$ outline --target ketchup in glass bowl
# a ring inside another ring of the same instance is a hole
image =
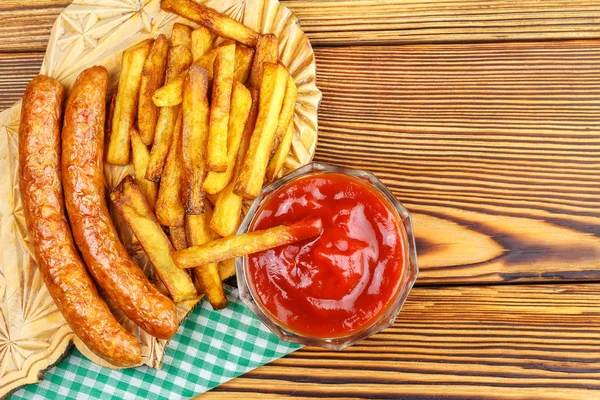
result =
[[[269,329],[281,339],[289,342],[315,345],[340,350],[384,328],[393,323],[417,277],[418,269],[411,220],[408,212],[374,175],[367,172],[342,168],[324,164],[312,163],[293,172],[265,188],[254,202],[241,225],[238,233],[267,229],[278,225],[289,224],[307,217],[315,217],[321,220],[323,228],[318,236],[298,242],[242,257],[235,260],[241,298]]]

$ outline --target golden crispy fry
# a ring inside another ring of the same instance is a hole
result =
[[[194,269],[194,279],[198,293],[204,293],[211,304],[214,310],[224,309],[227,305],[227,302],[219,272],[218,263],[211,263]]]
[[[149,151],[142,141],[140,133],[133,126],[130,132],[132,148],[132,155],[135,181],[151,209],[154,210],[157,197],[158,189],[157,183],[145,179],[145,175],[149,159]]]
[[[203,26],[200,26],[192,32],[191,37],[192,47],[192,52],[193,60],[195,61],[206,53],[212,48],[212,44],[214,40],[214,34],[210,30]]]
[[[183,250],[172,253],[172,257],[176,265],[180,268],[193,268],[206,265],[206,264],[235,258],[281,246],[314,237],[320,234],[322,230],[322,223],[320,218],[310,217],[288,225],[282,225],[260,231],[251,232],[219,239],[200,246],[193,246]]]
[[[185,221],[186,239],[189,246],[204,244],[209,242],[218,238],[218,236],[210,227],[208,222],[212,215],[212,206],[207,203],[204,213],[195,215],[186,214]]]
[[[260,100],[260,88],[250,88],[251,98],[251,105],[248,117],[245,125],[241,143],[236,161],[235,172],[236,179],[249,147],[250,140],[255,127],[258,115]]]
[[[255,124],[258,112],[259,96],[259,89],[250,89],[252,102],[248,118],[245,126],[236,161],[232,180],[218,195],[217,200],[213,203],[215,206],[213,216],[211,220],[211,228],[222,237],[232,236],[238,230],[241,220],[242,203],[243,199],[234,193],[233,189],[239,175],[240,170],[249,146],[250,140]]]
[[[187,70],[186,70],[159,89],[154,92],[153,99],[154,105],[162,107],[179,105],[182,101],[182,89],[184,80],[187,74]],[[200,66],[206,69],[208,73],[208,79],[213,80],[213,66],[215,58],[218,53],[218,49],[213,49],[197,60],[192,64]]]
[[[175,266],[170,255],[174,250],[172,245],[153,214],[144,197],[129,174],[114,190],[110,196],[118,212],[137,238],[154,267],[155,271],[168,290],[175,302],[191,299],[197,296],[197,292],[189,275]]]
[[[187,71],[185,71],[170,82],[155,91],[152,97],[153,104],[158,107],[170,107],[179,105],[182,101],[182,92],[183,82],[186,75],[187,77]]]
[[[217,195],[209,194],[210,193],[205,193],[206,198],[211,204],[212,205],[216,204],[217,199]]]
[[[117,97],[118,93],[118,87],[113,93],[111,97],[110,101],[106,109],[105,132],[105,140],[106,144],[105,149],[107,149],[107,144],[112,132],[112,123],[114,116],[114,111]]]
[[[182,92],[183,82],[188,71],[184,71],[170,82],[159,88],[154,92],[152,98],[154,105],[158,107],[174,106],[182,103]],[[249,74],[249,70],[253,58],[254,50],[241,45],[237,45],[235,53],[234,72],[234,79],[243,83],[247,80]],[[214,61],[220,49],[216,48],[210,50],[195,60],[193,64],[203,67],[207,70],[209,81],[213,79],[214,65]]]
[[[142,141],[147,147],[153,143],[159,109],[153,104],[152,97],[154,92],[164,84],[167,61],[168,47],[169,47],[167,37],[161,34],[157,37],[152,46],[143,67],[140,86],[138,106],[137,121],[138,128]]]
[[[260,98],[258,115],[255,127],[250,140],[250,144],[234,188],[234,193],[242,197],[251,199],[256,197],[260,192],[264,181],[266,169],[273,148],[278,119],[282,106],[289,73],[283,66],[265,62],[263,79],[260,91]]]
[[[182,154],[183,164],[182,201],[187,214],[202,214],[204,207],[204,196],[202,192],[202,183],[204,178],[209,119],[208,86],[208,80],[207,71],[200,66],[192,65],[184,81],[183,90],[183,123]]]
[[[243,45],[237,44],[235,54],[234,79],[241,83],[245,83],[248,79],[254,55],[254,50]]]
[[[174,46],[169,49],[168,55],[166,77],[166,84],[172,81],[181,74],[188,69],[192,62],[191,51],[184,46]]]
[[[276,178],[277,178],[284,164],[290,150],[293,137],[294,133],[294,123],[292,119],[289,124],[285,134],[276,151],[275,154],[268,164],[266,172],[266,178],[267,182],[272,182]]]
[[[166,11],[174,13],[204,26],[214,32],[218,35],[235,40],[249,47],[255,47],[258,37],[257,33],[243,24],[206,6],[196,3],[191,0],[163,0],[161,3],[161,8]]]
[[[224,172],[218,172],[210,171],[207,175],[202,186],[203,191],[211,194],[215,194],[219,192],[231,181],[239,148],[250,109],[252,101],[250,91],[241,83],[235,80],[231,98],[231,103],[229,120],[228,125],[227,150],[227,170]]]
[[[225,172],[227,168],[227,134],[233,82],[233,76],[235,56],[235,45],[231,44],[220,48],[214,63],[214,75],[210,114],[209,133],[207,149],[207,160],[206,164],[208,171]]]
[[[199,58],[195,60],[194,64],[202,67],[206,69],[208,73],[209,80],[213,80],[214,64],[215,60],[220,50],[218,47],[209,51]]]
[[[172,107],[160,107],[154,140],[150,155],[150,159],[146,175],[146,179],[156,182],[160,181],[163,170],[172,139],[174,127],[180,106],[174,106]],[[170,48],[168,54],[166,80],[167,83],[176,78],[183,71],[187,69],[191,63],[191,52],[184,46],[176,46]]]
[[[273,143],[273,156],[267,167],[266,174],[266,179],[269,183],[278,175],[284,163],[290,149],[293,133],[293,122],[297,93],[297,88],[292,77],[288,77],[285,95],[281,111],[279,116],[278,123]],[[285,138],[286,143],[282,143]]]
[[[180,227],[184,226],[184,219],[185,211],[182,204],[181,195],[181,186],[182,166],[181,151],[182,129],[182,113],[180,110],[177,120],[176,125],[174,129],[172,141],[163,172],[160,184],[156,205],[156,217],[161,224],[167,226],[175,226]]]
[[[171,41],[172,46],[177,46],[181,45],[184,46],[191,51],[192,49],[192,39],[191,41],[192,28],[187,25],[179,23],[175,23],[172,28]]]
[[[119,82],[119,90],[116,98],[111,133],[109,140],[106,161],[111,164],[120,165],[126,165],[129,163],[130,141],[129,132],[135,121],[137,110],[137,104],[143,67],[153,41],[148,39],[124,51],[122,58],[122,67]]]
[[[217,36],[217,37],[214,42],[214,46],[215,48],[218,47],[226,46],[232,44],[236,44],[236,41],[231,39],[228,39],[223,37]]]
[[[205,293],[214,310],[215,309],[222,309],[228,304],[223,289],[217,263],[211,263],[194,269],[193,274],[195,283],[199,293]],[[186,231],[189,243],[191,246],[202,245],[216,239],[216,234],[209,228],[209,223],[211,216],[211,207],[207,204],[204,213],[199,215],[186,215]]]
[[[188,247],[186,236],[186,231],[184,227],[177,227],[173,226],[169,228],[169,234],[170,238],[175,250],[180,250],[184,249]]]
[[[223,281],[235,275],[236,275],[236,270],[235,259],[230,259],[228,260],[222,261],[218,263],[218,268],[219,274],[221,281]]]
[[[289,127],[290,121],[292,121],[294,116],[297,93],[297,88],[292,77],[290,75],[287,81],[285,94],[281,110],[279,116],[274,140],[273,149],[277,149]]]
[[[211,228],[222,237],[227,237],[235,234],[238,229],[241,222],[241,214],[243,202],[242,198],[233,192],[234,182],[230,182],[219,194],[214,209],[213,215],[210,224]]]
[[[254,58],[252,64],[249,81],[249,86],[252,88],[260,88],[263,74],[263,63],[276,63],[278,59],[278,38],[273,34],[264,34],[259,37]]]

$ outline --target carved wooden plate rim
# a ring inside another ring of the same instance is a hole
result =
[[[93,361],[104,366],[112,367],[91,353],[71,331],[49,295],[37,270],[27,235],[18,188],[18,130],[20,114],[20,101],[0,114],[0,262],[0,398],[24,385],[40,381],[44,371],[59,361],[72,342],[85,355]],[[111,74],[111,91],[116,86],[121,52],[132,44],[161,33],[169,35],[173,22],[193,23],[159,9],[160,0],[76,0],[59,15],[52,29],[48,46],[40,72],[59,79],[68,90],[81,70],[96,64],[105,65]],[[298,87],[298,98],[294,119],[295,133],[291,151],[286,161],[284,173],[306,164],[313,158],[317,141],[317,111],[322,95],[316,84],[316,68],[313,50],[296,17],[276,0],[209,0],[199,1],[227,14],[262,33],[275,33],[280,39],[279,53],[282,62],[288,67]],[[167,341],[154,339],[137,328],[120,313],[115,311],[118,318],[141,339],[144,350],[144,364],[154,367],[160,367]],[[135,238],[122,222],[115,218],[117,228],[134,259],[150,274],[150,266]],[[125,174],[131,173],[131,167],[109,167],[105,169],[107,187],[112,189]],[[184,319],[198,301],[188,301],[178,305],[180,318]]]

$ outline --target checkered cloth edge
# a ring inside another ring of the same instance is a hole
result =
[[[158,370],[145,366],[121,370],[113,370],[96,365],[75,350],[60,363],[46,373],[42,382],[23,387],[10,396],[10,400],[74,399],[128,400],[133,399],[186,399],[205,392],[231,379],[292,352],[301,346],[279,341],[243,304],[235,287],[225,286],[229,303],[226,309],[214,312],[209,303],[204,301],[190,314],[168,346],[162,368]]]

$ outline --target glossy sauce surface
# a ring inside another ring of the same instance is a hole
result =
[[[373,187],[360,179],[337,173],[322,172],[298,178],[284,185],[269,197],[258,211],[250,230],[259,230],[282,224],[286,224],[308,216],[321,217],[323,224],[323,233],[317,238],[265,251],[248,256],[247,273],[249,283],[263,308],[284,327],[299,334],[322,338],[332,338],[346,336],[369,326],[385,311],[398,292],[404,269],[405,233],[391,204]]]

